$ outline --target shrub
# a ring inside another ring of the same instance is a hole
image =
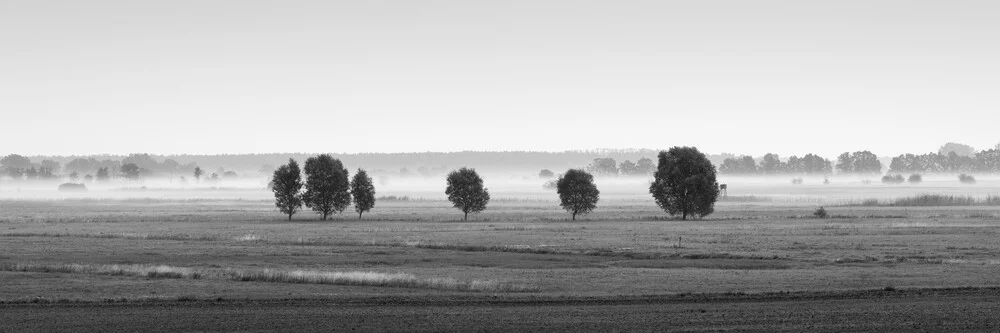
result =
[[[919,174],[911,174],[908,179],[908,182],[911,183],[918,183],[922,182],[922,176]]]
[[[963,173],[959,175],[959,179],[961,183],[968,184],[975,184],[976,180],[973,176],[969,175]]]
[[[902,175],[897,174],[893,175],[886,175],[881,178],[882,183],[891,184],[900,184],[904,182],[904,179]]]
[[[795,178],[791,180],[791,183],[797,185],[803,184],[803,179],[801,178]]]
[[[828,212],[826,211],[824,207],[819,207],[813,214],[815,217],[823,219],[828,218],[829,216]]]

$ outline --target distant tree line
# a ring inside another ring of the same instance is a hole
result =
[[[922,173],[953,173],[976,172],[995,173],[1000,172],[1000,150],[996,149],[981,151],[970,156],[966,156],[960,155],[954,151],[951,151],[946,154],[936,153],[929,153],[921,155],[907,154],[900,155],[893,158],[889,166],[890,172],[903,173],[917,172]]]
[[[168,176],[172,179],[174,175],[187,174],[194,172],[198,167],[194,163],[182,164],[170,159],[158,162],[149,154],[131,154],[120,160],[85,158],[77,158],[72,160],[64,165],[56,161],[47,159],[37,163],[32,162],[29,158],[16,154],[11,154],[0,158],[0,176],[5,176],[16,182],[23,180],[57,180],[64,179],[74,182],[82,181],[89,182],[109,182],[115,179],[130,181],[137,181],[145,177],[156,176]],[[236,177],[236,173],[220,169],[215,174],[216,180],[222,177]]]
[[[634,162],[628,159],[618,164],[615,159],[608,157],[594,159],[592,163],[586,167],[585,171],[589,172],[595,176],[607,177],[622,176],[651,176],[655,170],[655,166],[650,158],[643,157]]]
[[[291,220],[303,205],[313,210],[325,221],[332,213],[340,213],[353,202],[359,218],[375,206],[375,188],[365,170],[359,169],[350,182],[348,172],[341,162],[330,155],[325,154],[307,159],[304,170],[305,180],[297,162],[291,157],[287,164],[279,166],[274,172],[269,186],[274,193],[276,207]],[[716,168],[706,156],[693,147],[675,147],[659,153],[654,179],[650,184],[649,191],[658,205],[670,215],[681,215],[682,220],[692,216],[704,217],[712,213],[719,194],[719,185],[716,180]],[[484,211],[489,204],[490,194],[483,179],[475,169],[464,167],[447,173],[445,193],[454,207],[463,212],[463,220],[468,220],[469,215]],[[584,169],[569,169],[555,181],[561,207],[571,214],[572,220],[597,208],[600,192],[594,182],[594,174]],[[610,168],[615,165],[613,160],[599,159],[591,166]],[[544,170],[539,174],[544,177],[553,175],[550,170]]]
[[[751,156],[744,156],[729,158],[725,159],[719,167],[719,173],[726,174],[749,175],[767,175],[793,173],[796,174],[830,174],[832,171],[831,161],[814,154],[808,154],[803,157],[792,156],[788,158],[787,162],[781,160],[777,154],[767,153],[758,164]]]
[[[374,208],[375,202],[375,189],[371,179],[363,169],[359,169],[354,178],[350,180],[348,171],[339,159],[332,158],[328,153],[306,159],[304,171],[306,177],[304,181],[298,163],[293,159],[289,159],[289,163],[279,167],[274,171],[270,185],[275,197],[275,206],[291,220],[293,215],[304,205],[318,214],[322,220],[326,220],[332,213],[341,213],[351,204],[353,199],[355,210],[361,219],[362,214]]]

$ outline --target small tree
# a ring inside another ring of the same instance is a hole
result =
[[[108,182],[110,179],[110,173],[108,167],[103,167],[98,169],[96,173],[96,181],[99,182]]]
[[[575,169],[571,169],[558,179],[557,188],[562,207],[567,211],[572,213],[572,220],[575,221],[576,214],[586,214],[594,210],[599,199],[600,193],[595,184],[593,175],[583,170]]]
[[[291,221],[293,215],[300,209],[303,204],[302,195],[300,191],[303,186],[300,167],[294,159],[289,159],[289,164],[281,166],[274,171],[270,185],[275,197],[275,204],[280,211],[288,216],[288,220]]]
[[[554,177],[554,173],[551,170],[547,169],[542,169],[539,173],[539,177],[545,179]]]
[[[619,173],[617,162],[612,158],[598,158],[594,159],[593,163],[587,167],[588,171],[599,176],[617,176]]]
[[[357,172],[350,183],[351,191],[354,201],[355,210],[359,215],[359,219],[362,219],[362,214],[374,208],[376,199],[375,194],[375,188],[373,184],[372,178],[368,176],[366,171],[359,168]]]
[[[196,179],[196,182],[200,182],[200,179],[204,172],[200,167],[195,167],[193,174],[193,175]]]
[[[630,176],[638,174],[638,166],[633,162],[629,160],[620,163],[618,169],[620,174],[624,176]]]
[[[132,163],[127,163],[122,165],[120,171],[123,177],[130,180],[136,180],[139,178],[141,170],[136,164]]]
[[[447,177],[447,185],[445,193],[456,208],[460,209],[464,214],[463,220],[467,221],[468,214],[481,212],[485,209],[490,199],[488,189],[484,187],[483,180],[475,170],[464,167],[458,170],[450,172]]]
[[[350,188],[348,172],[343,166],[340,160],[334,159],[329,153],[307,159],[305,166],[305,173],[307,177],[305,185],[306,190],[303,196],[304,204],[320,215],[322,220],[326,220],[329,215],[334,212],[341,212],[351,204]]]
[[[714,166],[705,155],[693,147],[674,147],[667,151],[661,151],[658,156],[658,166],[657,171],[654,175],[654,181],[650,186],[650,192],[658,205],[671,215],[681,214],[684,220],[690,214],[704,217],[714,212],[714,205],[719,193],[719,187],[716,181],[716,171]]]

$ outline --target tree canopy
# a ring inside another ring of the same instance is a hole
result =
[[[467,220],[469,212],[476,213],[484,211],[490,199],[488,189],[484,187],[484,183],[482,179],[475,170],[464,167],[458,170],[450,172],[447,177],[447,185],[445,193],[456,208],[460,209],[464,214],[463,220]]]
[[[714,205],[719,193],[719,188],[716,178],[716,171],[714,166],[705,155],[693,147],[674,147],[667,151],[661,151],[658,156],[658,166],[654,177],[654,181],[650,186],[650,192],[659,206],[671,215],[682,214],[682,219],[686,219],[688,215],[706,216],[714,212]]]
[[[305,173],[307,177],[305,184],[306,191],[303,195],[304,204],[321,216],[321,220],[326,220],[329,215],[335,212],[340,213],[349,206],[351,202],[350,188],[348,176],[348,172],[341,162],[327,153],[307,159],[305,166]]]
[[[594,210],[599,199],[600,193],[595,184],[593,175],[583,170],[577,169],[570,169],[559,178],[556,185],[562,207],[572,214],[572,221],[579,214],[586,214]]]
[[[289,159],[288,164],[281,166],[273,172],[272,178],[270,185],[275,197],[275,204],[280,211],[288,216],[289,222],[292,217],[300,208],[303,204],[302,195],[300,192],[303,185],[301,178],[301,171],[297,162],[293,159]]]
[[[350,183],[351,191],[354,201],[355,210],[361,219],[363,213],[368,211],[374,208],[376,199],[375,194],[375,188],[371,177],[369,177],[366,171],[359,168]]]

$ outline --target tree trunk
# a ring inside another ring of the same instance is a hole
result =
[[[572,221],[575,221],[575,216],[576,218],[577,213],[575,210],[572,214]]]
[[[288,215],[288,221],[291,221],[292,220],[292,216],[293,214],[291,213],[289,214]]]
[[[322,215],[322,221],[326,221],[327,219],[328,213],[326,212],[325,211]]]
[[[359,220],[362,219],[362,212],[359,212]]]
[[[682,220],[686,220],[687,212],[686,210],[683,210],[682,216]]]
[[[462,211],[464,212],[464,216],[463,221],[467,221],[468,213],[468,211]]]

